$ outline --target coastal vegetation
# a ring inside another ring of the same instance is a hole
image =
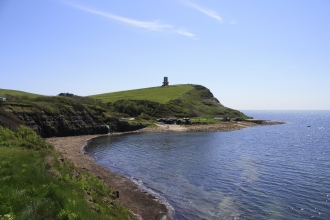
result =
[[[106,133],[110,130],[104,125],[109,125],[111,131],[131,131],[153,125],[158,118],[191,118],[192,123],[201,124],[205,124],[222,123],[219,121],[213,121],[214,117],[248,118],[242,112],[223,106],[213,95],[210,90],[203,86],[187,84],[185,85],[179,85],[149,88],[110,93],[84,97],[68,93],[62,93],[57,96],[53,96],[27,95],[24,93],[12,90],[1,90],[8,93],[4,94],[7,100],[0,109],[0,125],[7,126],[14,124],[28,124],[35,131],[44,137],[86,134]],[[12,121],[5,123],[4,121],[9,119]]]
[[[225,117],[236,117],[247,118],[247,116],[236,110],[225,107],[214,97],[210,90],[203,86],[199,85],[192,85],[181,85],[158,87],[126,91],[122,92],[109,93],[92,96],[89,96],[100,100],[107,103],[107,105],[112,111],[125,114],[130,117],[136,117],[140,116],[146,118],[149,116],[154,118],[165,117],[200,117],[204,118]]]
[[[77,219],[134,219],[133,214],[116,202],[116,191],[103,184],[99,179],[83,170],[73,166],[73,164],[56,151],[38,135],[30,129],[23,126],[19,126],[16,132],[0,126],[0,219],[68,219],[72,220]]]

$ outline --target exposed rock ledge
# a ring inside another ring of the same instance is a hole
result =
[[[23,112],[12,112],[11,113],[24,124],[29,127],[42,137],[67,136],[71,136],[93,134],[104,134],[108,133],[108,129],[104,123],[98,118],[86,111],[82,111],[76,114],[49,114],[45,113]]]

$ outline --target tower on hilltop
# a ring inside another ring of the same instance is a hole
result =
[[[168,77],[164,77],[164,81],[162,86],[168,86],[169,82],[168,81]]]

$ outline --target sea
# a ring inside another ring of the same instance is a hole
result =
[[[285,124],[276,125],[251,127],[236,131],[226,132],[181,132],[147,133],[100,137],[93,140],[86,149],[86,153],[94,158],[100,164],[115,172],[125,176],[133,181],[141,187],[161,200],[167,205],[174,219],[182,220],[221,219],[316,219],[324,220],[330,219],[330,111],[242,111],[247,115],[257,119],[264,119],[285,122]]]

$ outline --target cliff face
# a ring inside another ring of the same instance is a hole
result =
[[[10,113],[14,115],[18,119],[24,123],[24,124],[32,129],[42,137],[67,136],[83,135],[90,134],[104,134],[108,133],[108,129],[104,123],[99,119],[92,115],[86,111],[82,111],[76,114],[41,113],[33,112],[27,112],[11,111]]]

